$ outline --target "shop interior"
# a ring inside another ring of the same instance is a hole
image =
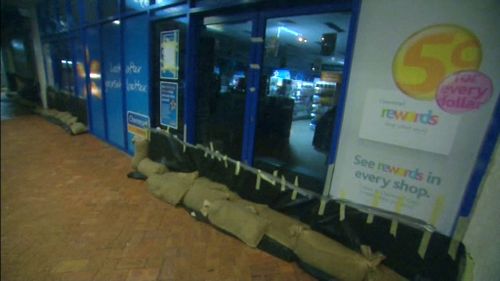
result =
[[[266,26],[265,49],[262,71],[256,127],[254,161],[255,166],[271,172],[276,169],[309,178],[315,183],[312,189],[321,191],[327,171],[327,161],[335,120],[336,107],[341,84],[350,17],[350,13],[327,13],[267,19]],[[199,52],[200,58],[198,87],[200,93],[197,106],[197,142],[208,144],[211,140],[216,148],[236,159],[241,159],[244,119],[246,87],[251,46],[251,21],[245,22],[218,24],[208,24],[204,26]]]

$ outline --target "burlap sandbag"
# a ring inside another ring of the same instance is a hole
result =
[[[318,269],[342,281],[363,281],[367,275],[369,269],[373,267],[370,261],[362,255],[347,248],[341,244],[317,232],[309,230],[304,230],[299,234],[294,251],[297,256],[305,263]]]
[[[61,119],[62,122],[67,125],[70,126],[75,123],[77,122],[77,117],[74,116],[71,116]]]
[[[52,117],[56,117],[56,115],[60,112],[54,109],[48,109],[45,113],[46,115],[44,116],[49,117],[49,116]]]
[[[87,128],[83,123],[77,122],[71,125],[70,124],[70,129],[72,134],[75,135],[81,134],[87,132]]]
[[[168,170],[165,165],[155,162],[148,158],[143,158],[145,159],[141,160],[138,166],[138,171],[144,175],[149,178],[151,176],[156,174],[159,175],[163,174],[168,171]]]
[[[198,172],[188,173],[181,173],[172,172],[161,175],[153,175],[147,179],[148,188],[152,194],[161,200],[173,205],[178,205],[181,201],[184,196],[192,185],[194,181],[198,176]]]
[[[272,239],[276,241],[282,245],[290,249],[294,249],[296,245],[299,234],[304,230],[309,229],[308,225],[281,213],[273,210],[268,207],[259,210],[258,215],[266,219],[270,222],[265,234]]]
[[[58,112],[53,116],[55,117],[61,121],[64,122],[63,120],[65,120],[67,118],[71,117],[71,114],[68,112]]]
[[[264,218],[259,216],[251,209],[247,206],[226,200],[218,200],[208,207],[208,220],[214,225],[230,233],[238,238],[251,247],[257,247],[264,235],[269,224],[269,222]],[[205,201],[205,208],[211,202]]]
[[[139,138],[134,138],[135,151],[133,156],[131,165],[134,170],[137,170],[139,163],[148,156],[149,143],[147,139]]]
[[[387,267],[383,265],[379,265],[379,266],[369,271],[364,281],[406,281],[409,280],[405,278],[400,275]]]
[[[196,211],[201,211],[203,205],[204,199],[212,202],[219,200],[226,200],[231,198],[231,194],[227,186],[219,183],[214,182],[204,177],[200,177],[195,180],[193,186],[189,190],[185,196],[183,200],[184,205],[189,208]]]

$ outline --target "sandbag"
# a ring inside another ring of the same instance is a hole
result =
[[[61,121],[65,124],[69,126],[70,126],[75,123],[77,122],[77,117],[73,116],[68,116],[70,117],[63,118]]]
[[[77,122],[71,125],[70,126],[70,130],[73,135],[76,135],[81,134],[87,132],[87,128],[83,123]]]
[[[134,170],[137,170],[139,163],[148,156],[149,143],[147,139],[139,138],[135,137],[134,140],[135,150],[131,165]]]
[[[258,215],[268,220],[271,223],[267,229],[265,234],[274,240],[286,247],[290,249],[294,249],[299,235],[302,231],[309,228],[309,226],[299,221],[281,213],[267,207],[259,210]]]
[[[232,197],[232,195],[229,190],[228,187],[222,184],[214,182],[206,178],[200,177],[195,180],[193,186],[189,190],[185,196],[183,202],[185,206],[192,210],[199,211],[202,209],[204,200],[212,202],[219,200],[226,200]]]
[[[166,173],[162,175],[153,175],[147,179],[148,187],[149,190],[153,195],[161,200],[173,205],[178,205],[181,201],[184,196],[192,185],[194,181],[198,176],[198,172],[188,173],[178,173],[172,172],[170,173]]]
[[[380,266],[370,270],[367,275],[367,276],[364,281],[403,281],[408,280],[392,270],[385,266],[384,265],[380,265]]]
[[[300,260],[305,263],[333,276],[333,277],[343,281],[363,281],[367,275],[368,272],[373,266],[369,260],[362,255],[347,248],[341,244],[317,232],[309,230],[304,230],[299,234],[294,251]]]
[[[42,116],[47,117],[53,117],[59,112],[56,110],[52,109],[49,109],[42,111]]]
[[[58,112],[54,114],[54,118],[55,117],[60,120],[62,121],[66,118],[72,117],[70,116],[72,115],[68,112]]]
[[[160,175],[163,174],[168,171],[168,170],[165,165],[153,161],[148,158],[143,158],[145,159],[141,160],[137,168],[139,172],[143,174],[149,178],[151,176],[156,174]]]
[[[208,220],[214,225],[221,229],[230,233],[238,238],[248,245],[255,248],[263,238],[269,223],[265,218],[260,217],[250,209],[244,205],[239,204],[236,202],[225,200],[217,200],[208,209]],[[207,205],[207,201],[205,201],[205,206]]]

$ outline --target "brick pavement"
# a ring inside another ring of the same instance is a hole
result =
[[[73,137],[68,135],[60,128],[36,116],[24,116],[1,122],[1,281],[59,281],[68,280],[122,281],[171,280],[181,281],[216,280],[267,280],[313,280],[294,264],[285,262],[259,250],[249,248],[234,238],[225,235],[206,224],[195,221],[182,208],[175,208],[156,199],[148,193],[145,182],[125,178],[131,164],[128,155],[96,139],[89,134]]]

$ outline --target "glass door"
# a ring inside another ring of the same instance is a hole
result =
[[[340,94],[351,14],[347,12],[324,13],[301,15],[273,16],[266,19],[264,58],[261,69],[260,88],[256,127],[254,155],[254,166],[270,172],[278,170],[291,180],[298,175],[302,186],[321,193],[326,177],[328,166],[327,159],[331,148],[338,98]]]
[[[204,19],[200,34],[200,40],[198,44],[198,69],[196,115],[196,142],[209,147],[211,142],[214,148],[234,159],[242,160],[243,150],[245,121],[245,115],[247,111],[247,84],[249,86],[252,43],[251,39],[252,35],[253,22],[252,18],[232,18],[228,20],[218,17]]]

